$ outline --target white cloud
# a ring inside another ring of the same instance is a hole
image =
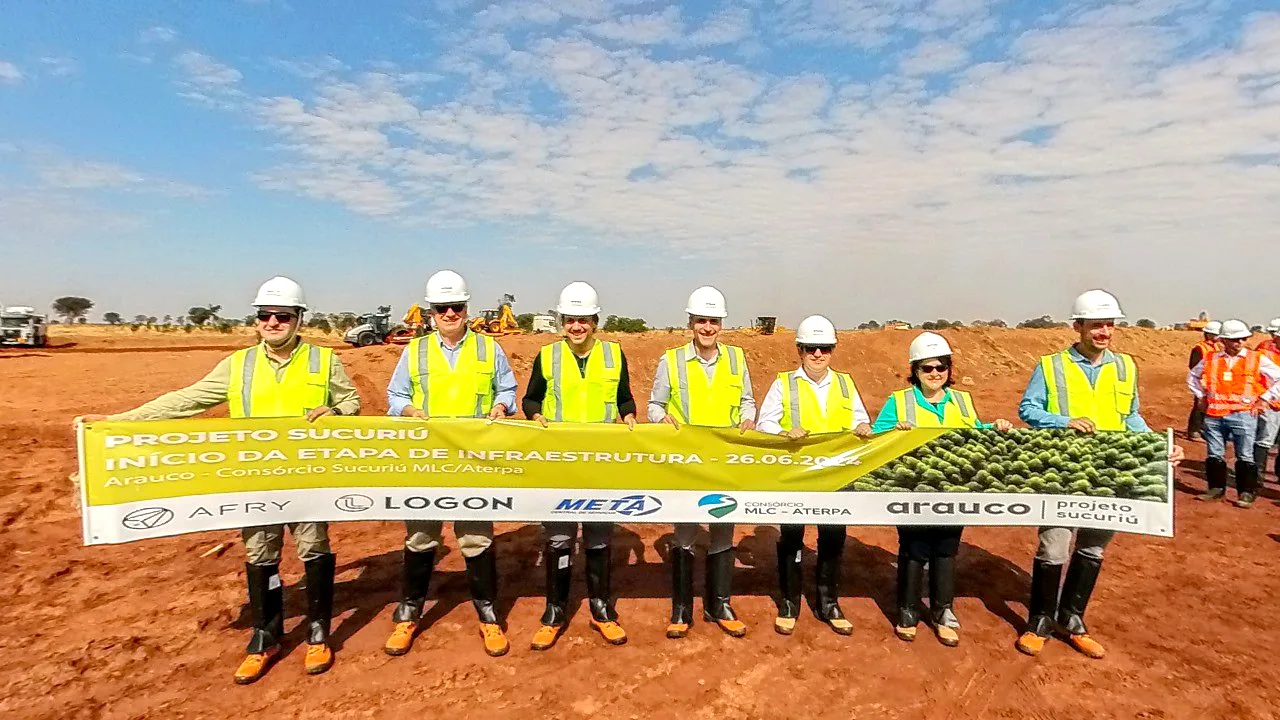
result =
[[[695,47],[707,47],[737,43],[749,37],[752,30],[752,12],[746,8],[726,8],[710,18],[701,26],[685,38],[686,44]]]
[[[113,190],[129,192],[157,194],[172,197],[202,197],[208,194],[204,189],[185,183],[149,177],[137,171],[118,164],[90,161],[78,161],[43,157],[36,161],[39,178],[43,187],[61,190]]]
[[[202,53],[189,50],[181,53],[174,58],[174,63],[182,74],[179,84],[183,97],[208,106],[226,110],[235,109],[244,98],[244,93],[238,86],[243,77],[239,71]]]
[[[934,39],[930,39],[919,43],[909,55],[904,58],[900,64],[901,71],[910,76],[935,74],[955,69],[967,63],[969,59],[969,54],[965,47],[956,43]]]
[[[175,29],[161,25],[154,25],[140,31],[138,35],[139,41],[143,43],[153,43],[160,44],[173,42],[178,39],[179,33]]]
[[[74,58],[55,56],[48,56],[38,59],[45,73],[55,77],[62,77],[76,74],[80,69],[80,65]]]
[[[679,38],[682,32],[682,24],[679,9],[673,5],[660,13],[648,15],[627,15],[595,24],[586,28],[590,34],[603,39],[630,45],[653,45],[669,43]]]
[[[24,76],[18,67],[12,63],[0,60],[0,84],[19,84],[23,82]]]

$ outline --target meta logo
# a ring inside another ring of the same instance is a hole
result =
[[[560,501],[553,512],[568,514],[617,514],[630,517],[646,516],[658,512],[662,507],[661,499],[653,496],[637,494],[616,498],[567,498]]]
[[[731,513],[738,507],[737,501],[732,497],[728,495],[720,493],[714,493],[703,496],[698,502],[698,506],[703,509],[714,518],[722,518]]]
[[[359,494],[348,494],[340,497],[335,500],[335,506],[340,510],[346,512],[362,512],[371,508],[374,503],[373,499],[365,495]]]
[[[134,530],[145,530],[157,528],[170,522],[175,516],[173,511],[166,508],[156,507],[133,510],[122,518],[122,525],[126,528]]]

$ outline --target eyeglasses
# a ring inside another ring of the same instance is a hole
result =
[[[432,310],[438,314],[444,314],[450,310],[457,314],[462,314],[465,310],[468,304],[464,303],[450,303],[446,304],[436,304],[432,305]]]
[[[823,354],[831,354],[834,349],[834,345],[801,345],[800,348],[803,353],[808,354],[816,353]]]
[[[562,321],[564,325],[580,324],[589,325],[592,321],[592,317],[588,316],[584,317],[580,316],[563,316]]]
[[[950,367],[950,364],[940,364],[919,365],[919,370],[924,373],[940,373],[949,371]]]
[[[274,317],[279,324],[286,324],[296,320],[298,316],[296,314],[287,312],[259,312],[257,315],[257,320],[264,323],[269,321]]]

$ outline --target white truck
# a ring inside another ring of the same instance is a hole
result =
[[[45,347],[48,341],[46,316],[36,313],[34,307],[22,306],[14,306],[0,310],[0,346]]]
[[[545,314],[538,314],[533,317],[532,328],[532,333],[556,333],[556,322],[554,316]]]

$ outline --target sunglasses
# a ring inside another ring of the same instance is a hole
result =
[[[259,312],[257,315],[257,320],[264,323],[269,321],[274,317],[278,323],[284,324],[289,323],[297,319],[297,314],[286,312]]]
[[[834,349],[834,345],[801,345],[800,348],[803,353],[808,354],[816,352],[820,354],[831,354]]]
[[[924,373],[939,373],[949,371],[950,367],[950,364],[943,364],[939,363],[935,364],[920,365],[918,369]]]
[[[465,310],[467,306],[466,303],[451,303],[447,304],[442,304],[432,305],[432,310],[438,314],[444,314],[450,310],[457,314],[462,314]]]

